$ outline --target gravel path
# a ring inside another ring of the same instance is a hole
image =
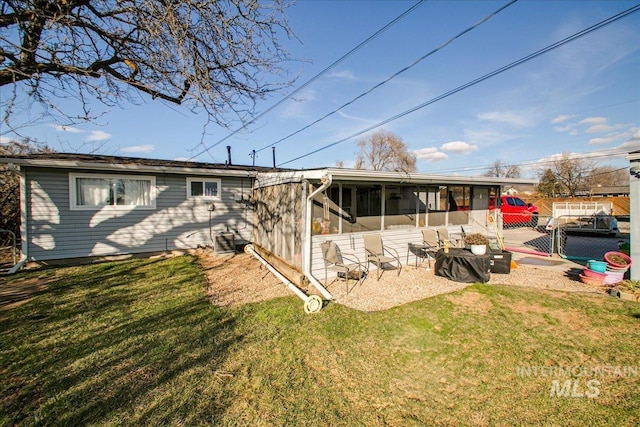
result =
[[[351,279],[348,291],[344,280],[337,280],[329,284],[328,289],[333,295],[336,302],[355,309],[365,311],[378,311],[440,294],[452,292],[465,288],[470,284],[455,282],[435,275],[432,267],[430,271],[423,267],[404,266],[399,277],[394,270],[386,270],[378,282],[373,273],[368,278],[356,284]],[[208,277],[209,284],[208,293],[213,303],[220,306],[228,306],[260,301],[294,294],[271,274],[253,257],[247,254],[221,255],[217,256],[209,252],[200,251],[198,255]],[[562,266],[553,269],[523,264],[519,264],[510,274],[492,274],[489,284],[498,284],[572,292],[604,293],[568,277]],[[306,292],[317,293],[314,288],[310,288]]]

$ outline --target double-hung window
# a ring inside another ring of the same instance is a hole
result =
[[[192,178],[187,178],[187,198],[204,198],[214,200],[221,200],[221,179]]]
[[[152,209],[156,207],[155,194],[155,177],[140,176],[84,174],[69,174],[70,198],[71,209],[93,210],[108,207],[128,209],[133,207],[137,208]]]

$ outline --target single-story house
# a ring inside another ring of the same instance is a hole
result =
[[[29,261],[37,261],[189,249],[213,244],[216,236],[222,233],[232,233],[237,244],[251,242],[253,231],[253,211],[246,202],[250,197],[256,175],[262,171],[274,169],[230,165],[79,154],[48,153],[5,157],[0,160],[19,173],[21,181],[21,227],[22,251]]]
[[[463,224],[468,230],[491,232],[496,222],[489,224],[488,217],[496,215],[489,206],[490,196],[500,194],[503,185],[532,184],[531,180],[488,177],[446,176],[417,173],[387,172],[334,168],[298,170],[93,155],[52,153],[3,157],[0,161],[17,171],[21,176],[22,251],[26,259],[33,261],[140,253],[195,248],[199,246],[216,246],[219,236],[238,245],[251,242],[259,253],[294,283],[312,282],[326,298],[331,297],[314,276],[323,277],[324,270],[320,242],[334,240],[343,251],[350,251],[364,258],[363,235],[380,232],[385,244],[404,256],[410,243],[421,243],[421,229],[429,227],[446,227],[452,234],[461,234]]]

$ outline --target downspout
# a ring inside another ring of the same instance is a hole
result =
[[[306,197],[306,214],[303,241],[304,239],[303,256],[303,272],[310,282],[327,300],[331,300],[332,296],[316,278],[312,274],[311,268],[312,260],[312,238],[311,234],[312,230],[312,222],[313,200],[314,197],[328,188],[332,182],[332,178],[330,174],[322,176],[321,181],[322,185]]]
[[[30,201],[30,194],[28,194],[27,169],[22,169],[19,165],[15,165],[13,170],[17,172],[20,178],[20,212],[21,222],[20,226],[21,244],[21,250],[22,256],[19,262],[21,266],[24,262],[29,259],[29,242],[30,238],[29,233]]]
[[[303,291],[298,288],[279,272],[255,251],[253,245],[247,245],[244,249],[245,252],[253,256],[257,259],[273,274],[282,282],[301,299],[304,301],[304,311],[307,313],[317,313],[322,309],[323,303],[320,297],[316,295],[311,295],[307,296]]]

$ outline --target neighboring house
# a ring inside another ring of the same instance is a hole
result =
[[[591,189],[590,196],[597,197],[610,197],[625,196],[629,196],[630,190],[629,185],[622,185],[620,186],[601,186],[595,187]]]
[[[22,251],[29,261],[38,261],[82,257],[129,254],[192,248],[213,244],[216,234],[228,232],[233,233],[238,244],[251,242],[253,229],[252,212],[247,203],[255,177],[259,171],[272,169],[219,164],[143,159],[108,156],[49,153],[0,158],[0,162],[10,164],[21,176],[21,221]]]
[[[311,281],[326,297],[330,297],[315,278],[324,269],[319,243],[331,239],[344,251],[353,252],[365,260],[362,236],[368,233],[381,233],[385,245],[396,250],[404,262],[408,244],[422,242],[421,227],[446,227],[452,234],[460,236],[463,224],[469,230],[493,233],[493,226],[488,223],[490,196],[501,194],[502,185],[533,184],[532,180],[485,177],[446,176],[333,168],[309,170],[292,170],[203,163],[55,153],[38,155],[10,156],[1,159],[21,175],[22,251],[28,260],[39,261],[70,258],[140,253],[194,248],[214,244],[218,235],[232,236],[236,244],[252,242],[260,254],[297,285]]]

